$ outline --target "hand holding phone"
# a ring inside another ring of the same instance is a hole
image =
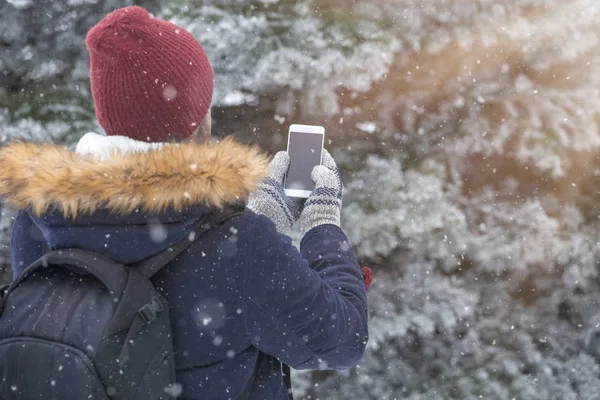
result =
[[[314,190],[304,204],[299,220],[301,233],[305,234],[313,228],[322,225],[328,224],[340,226],[341,211],[343,196],[343,184],[339,170],[333,158],[327,150],[323,150],[322,165],[314,167],[312,174],[315,184]]]
[[[285,178],[284,186],[285,194],[290,197],[303,198],[308,198],[312,192],[315,186],[311,176],[314,167],[322,163],[324,139],[324,127],[311,125],[302,125],[294,124],[289,127],[287,152],[290,158],[290,165]]]
[[[274,222],[278,232],[289,236],[293,225],[298,220],[301,210],[300,204],[294,199],[289,197],[284,193],[283,184],[285,175],[289,168],[289,155],[284,151],[279,151],[269,164],[267,175],[259,184],[256,190],[250,194],[247,204],[247,208],[258,214],[264,215]]]

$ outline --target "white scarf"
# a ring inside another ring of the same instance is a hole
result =
[[[151,143],[139,141],[123,136],[105,136],[92,132],[88,132],[79,141],[76,147],[76,153],[83,155],[88,155],[100,160],[106,160],[116,153],[125,154],[136,152],[146,152],[153,149],[159,149],[168,143]]]

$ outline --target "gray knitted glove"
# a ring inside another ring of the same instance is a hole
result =
[[[265,216],[272,220],[275,224],[278,232],[289,236],[293,225],[297,220],[300,214],[299,204],[286,196],[283,186],[283,181],[289,167],[290,158],[287,152],[282,151],[277,153],[269,165],[268,175],[260,183],[256,191],[249,196],[247,207],[254,212]]]
[[[334,160],[328,151],[324,150],[322,161],[322,165],[314,167],[311,176],[316,185],[314,190],[307,200],[300,216],[300,228],[303,235],[316,226],[327,224],[340,225],[340,216],[342,204],[343,190],[343,185],[339,171]]]

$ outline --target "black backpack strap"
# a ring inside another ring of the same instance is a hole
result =
[[[256,377],[256,370],[257,366],[255,364],[252,374],[249,379],[241,395],[236,400],[247,400],[250,398],[252,387]],[[282,364],[282,370],[284,382],[287,390],[288,395],[290,400],[293,400],[291,381],[290,367],[286,364]]]
[[[84,275],[90,274],[94,276],[111,292],[117,294],[121,293],[127,278],[127,272],[120,263],[118,264],[108,258],[96,253],[90,251],[79,249],[62,249],[53,251],[42,256],[23,271],[10,285],[6,291],[6,296],[25,279],[38,269],[44,268],[50,265],[58,265],[63,266],[74,272]]]
[[[287,389],[288,394],[290,400],[293,400],[292,388],[291,379],[291,374],[290,367],[286,364],[282,364],[282,370],[284,382]]]
[[[135,278],[129,282],[129,286],[126,294],[128,298],[127,304],[122,308],[117,309],[111,321],[106,326],[103,335],[106,337],[114,334],[131,325],[132,318],[139,316],[141,320],[135,323],[134,329],[130,330],[131,335],[135,334],[143,324],[141,322],[147,323],[151,320],[162,310],[163,305],[159,300],[153,299],[147,304],[143,298],[147,293],[145,285]],[[131,276],[150,278],[167,265],[190,246],[192,242],[187,238],[164,250],[137,263],[130,264],[129,268],[136,272]],[[218,210],[218,211],[208,214],[203,218],[196,231],[206,232],[213,227],[234,215],[232,211]],[[134,309],[127,307],[134,303],[140,307]],[[126,347],[123,351],[127,352]],[[199,236],[196,232],[196,238]],[[135,315],[131,313],[135,311]]]
[[[255,365],[251,375],[248,381],[241,394],[237,399],[238,400],[249,400],[250,398],[251,392],[256,376],[256,372],[257,366]]]
[[[0,314],[2,314],[3,307],[4,303],[4,295],[8,288],[9,288],[10,284],[4,284],[0,285]]]
[[[191,237],[179,242],[155,255],[149,257],[137,263],[130,265],[142,272],[148,278],[150,278],[160,271],[164,267],[185,251],[196,239],[205,233],[229,219],[241,214],[245,211],[240,208],[226,208],[219,209],[208,214],[203,218]]]
[[[191,238],[187,238],[164,250],[137,263],[128,265],[138,273],[149,279],[161,270],[182,253],[199,237],[203,234],[234,216],[243,213],[238,209],[220,209],[206,215],[201,221],[195,231],[195,235]],[[131,324],[120,353],[118,357],[120,366],[123,366],[129,359],[129,343],[145,325],[153,321],[166,305],[161,300],[158,296],[150,300],[150,302],[139,308]],[[120,330],[124,322],[130,321],[130,316],[125,313],[116,313],[112,321],[106,328],[105,335],[110,335]]]

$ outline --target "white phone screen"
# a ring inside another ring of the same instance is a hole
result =
[[[290,166],[287,174],[285,187],[286,189],[312,191],[315,185],[311,178],[311,174],[314,167],[321,164],[323,140],[323,134],[319,134],[289,131],[289,140],[288,151],[290,158]]]

